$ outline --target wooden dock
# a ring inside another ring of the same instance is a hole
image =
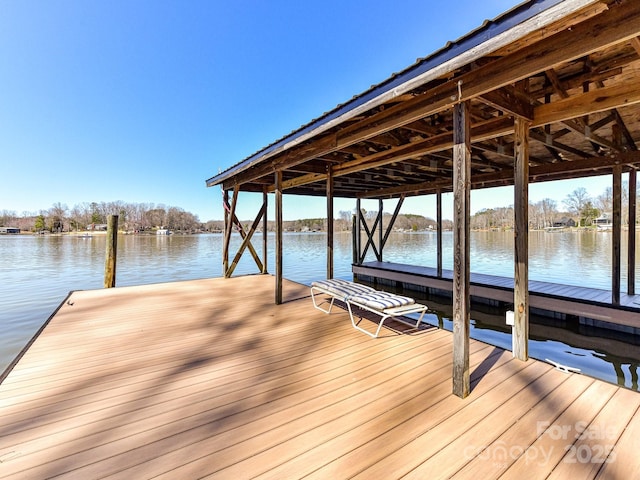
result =
[[[464,400],[452,395],[452,334],[426,325],[421,330],[386,329],[377,340],[352,329],[347,313],[337,308],[330,316],[313,308],[307,287],[285,280],[283,305],[274,305],[274,278],[265,274],[227,279],[212,279],[72,293],[0,385],[0,478],[202,478],[386,478],[589,478],[622,479],[639,478],[640,394],[578,374],[565,374],[542,362],[513,360],[511,353],[471,339],[471,395]]]
[[[620,294],[620,305],[613,305],[611,291],[581,286],[566,285],[529,280],[529,307],[540,310],[568,314],[604,322],[635,333],[640,333],[640,295]],[[429,289],[451,292],[453,287],[452,282],[453,274],[451,270],[443,269],[442,276],[438,277],[436,268],[431,267],[385,262],[370,261],[352,267],[355,277],[366,280],[370,278],[402,283],[406,286],[415,285]],[[472,296],[513,304],[513,294],[514,282],[513,278],[477,273],[471,273],[470,292]]]

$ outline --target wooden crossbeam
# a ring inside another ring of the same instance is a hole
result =
[[[516,116],[529,119],[533,119],[533,107],[530,102],[524,101],[516,92],[512,87],[508,86],[503,88],[488,92],[480,96],[479,100],[503,112]]]
[[[251,239],[266,211],[266,205],[264,202],[254,221],[248,233],[244,236],[243,241],[234,258],[229,268],[225,274],[226,278],[231,277],[242,255],[247,247],[249,246],[252,251]],[[263,270],[263,265],[257,255],[253,257],[261,273]],[[238,228],[243,231],[241,224]]]
[[[629,83],[610,87],[606,87],[547,104],[542,104],[535,107],[532,128],[569,120],[592,112],[605,111],[622,106],[640,102],[640,91],[635,84]],[[338,177],[367,169],[379,167],[419,156],[451,149],[453,145],[453,133],[447,132],[429,138],[390,149],[382,152],[334,166],[334,177]],[[471,126],[471,139],[473,143],[501,136],[513,131],[513,120],[509,117],[499,117]],[[283,188],[289,188],[319,181],[326,180],[326,174],[307,174],[283,183]],[[550,146],[576,154],[584,157],[584,152],[552,142]],[[596,136],[583,130],[582,133],[593,139]],[[599,143],[612,143],[598,138]],[[534,133],[531,138],[540,139],[538,135]],[[267,190],[272,191],[274,187],[270,186]]]
[[[610,173],[610,169],[616,165],[640,165],[640,151],[618,153],[611,157],[592,157],[588,159],[546,164],[529,168],[530,182],[545,181],[563,173],[579,174],[583,172],[596,175],[603,172]],[[435,193],[439,190],[446,191],[451,191],[451,178],[444,179],[379,190],[373,190],[360,194],[359,198],[389,198],[403,194],[420,194]],[[504,180],[511,180],[514,174],[512,168],[505,168],[498,172],[476,175],[472,177],[472,185],[476,188],[492,186],[500,184],[509,184]]]
[[[365,247],[360,256],[359,263],[363,262],[366,256],[369,246],[371,246],[377,259],[379,259],[380,255],[373,240],[373,234],[375,233],[380,217],[378,214],[370,231],[367,223],[362,214],[361,210],[359,209],[358,213],[361,219],[361,223],[367,235],[367,241]]]
[[[454,103],[475,98],[561,64],[587,55],[600,49],[636,38],[640,32],[640,2],[628,2],[611,5],[608,10],[571,28],[559,32],[444,83],[429,90],[428,95],[418,95],[413,99],[385,109],[335,133],[327,134],[311,142],[292,147],[282,155],[274,157],[272,161],[235,175],[234,180],[243,183],[252,181],[277,169],[285,169],[351,145],[450,108]]]
[[[405,195],[401,195],[397,203],[393,214],[388,226],[387,226],[381,245],[381,252],[383,249],[387,242],[389,236],[392,230],[405,198]]]
[[[236,184],[233,193],[231,204],[229,204],[228,194],[226,190],[223,196],[223,206],[225,213],[225,235],[223,245],[223,269],[225,273],[228,269],[228,262],[230,241],[234,220],[238,197],[240,188],[239,184]]]
[[[532,127],[537,127],[552,123],[560,122],[588,114],[610,110],[618,107],[640,103],[640,90],[634,82],[628,82],[609,87],[606,87],[550,103],[541,105],[535,108],[534,119],[532,123]]]
[[[263,272],[264,267],[258,255],[250,241],[250,235],[247,240],[248,236],[236,215],[235,210],[238,198],[239,187],[234,189],[233,200],[230,206],[228,203],[228,198],[223,198],[224,207],[228,214],[229,221],[225,231],[225,240],[223,248],[228,252],[230,241],[231,229],[235,226],[243,240],[241,250],[248,248],[260,272]],[[266,214],[266,205],[264,202],[260,212],[261,212],[254,223],[254,227],[257,227],[257,223],[262,216]],[[225,277],[229,279],[236,266],[232,263],[231,267],[225,268]],[[234,258],[236,264],[242,253],[238,252]]]

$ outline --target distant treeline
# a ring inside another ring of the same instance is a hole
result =
[[[58,202],[47,210],[42,210],[37,214],[25,212],[21,215],[5,210],[0,210],[0,226],[16,227],[24,231],[44,231],[57,232],[82,231],[106,224],[108,215],[119,215],[119,230],[144,232],[163,227],[174,231],[191,232],[223,232],[225,223],[221,220],[210,220],[202,223],[197,216],[178,207],[149,203],[131,203],[116,201],[83,203],[70,208]],[[582,186],[568,194],[562,202],[564,209],[559,209],[556,201],[548,198],[529,204],[529,225],[533,230],[561,225],[574,224],[580,226],[589,226],[599,216],[612,216],[612,190],[610,186],[600,195],[592,198]],[[471,228],[480,230],[487,229],[508,229],[514,226],[514,212],[512,206],[480,210],[471,217]],[[436,221],[431,218],[414,214],[398,214],[393,229],[405,231],[416,231],[437,229]],[[285,231],[327,231],[327,220],[323,218],[310,218],[283,222]],[[334,231],[351,231],[354,211],[340,211],[334,220]],[[622,223],[628,223],[628,184],[624,181],[622,189]],[[362,213],[369,227],[373,226],[379,212],[362,209]],[[387,228],[391,220],[391,214],[383,213],[383,228]],[[451,220],[443,220],[442,228],[447,231],[453,227]],[[266,226],[269,231],[275,231],[275,222],[269,221]],[[246,231],[250,228],[252,221],[240,221]]]
[[[69,209],[66,204],[56,203],[48,210],[42,210],[38,213],[24,213],[19,216],[15,212],[4,210],[0,211],[0,226],[18,227],[23,231],[31,231],[35,232],[46,231],[56,233],[97,229],[106,224],[108,215],[118,215],[119,230],[142,232],[162,227],[178,231],[190,232],[205,229],[206,225],[201,223],[197,216],[178,207],[159,205],[148,203],[130,203],[119,201],[112,202],[95,202],[78,204]]]

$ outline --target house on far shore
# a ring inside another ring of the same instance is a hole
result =
[[[563,217],[558,221],[553,223],[553,227],[575,227],[576,225],[575,221],[571,218],[567,217]]]
[[[87,231],[107,231],[108,224],[89,224],[87,227]]]
[[[0,227],[0,234],[20,234],[20,228],[14,227]]]

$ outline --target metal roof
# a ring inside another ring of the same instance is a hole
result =
[[[436,66],[454,58],[520,23],[533,17],[542,11],[561,3],[566,0],[529,0],[518,5],[492,20],[485,20],[481,26],[456,40],[448,42],[445,46],[425,58],[419,59],[414,64],[347,101],[262,149],[217,175],[207,180],[207,186],[215,186],[236,172],[266,158],[273,152],[302,136],[333,120],[338,118],[357,108],[374,100],[378,97],[395,89],[423,74]],[[579,3],[592,3],[583,1]]]
[[[611,0],[531,0],[525,2],[380,83],[206,181],[207,186],[221,185],[225,189],[260,192],[274,190],[274,171],[282,171],[285,193],[324,196],[329,172],[334,178],[334,196],[384,198],[444,191],[451,187],[452,105],[462,101],[470,101],[472,145],[472,189],[513,183],[513,127],[516,116],[530,121],[530,182],[608,173],[612,164],[635,166],[638,159],[636,139],[640,137],[640,2]]]

